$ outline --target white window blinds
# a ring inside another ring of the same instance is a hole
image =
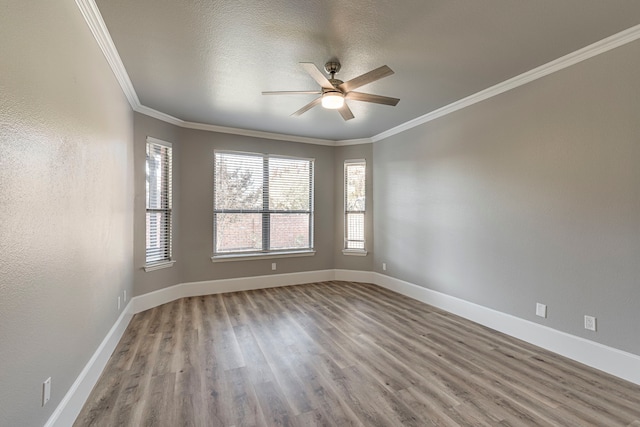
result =
[[[170,143],[148,138],[146,146],[146,265],[171,260],[172,252],[172,244],[171,239],[172,233],[172,148]]]
[[[281,251],[291,251],[310,250],[313,246],[313,160],[261,154],[215,151],[214,194],[214,256],[237,253],[265,253]]]
[[[344,249],[365,250],[365,245],[364,221],[365,215],[365,192],[366,182],[365,178],[366,170],[366,164],[364,160],[346,160],[344,166],[344,186],[345,208],[345,226]]]

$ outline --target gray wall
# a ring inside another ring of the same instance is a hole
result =
[[[374,144],[375,271],[381,272],[382,261],[389,266],[385,274],[640,355],[637,327],[640,323],[640,166],[640,42],[636,41],[501,95]],[[583,317],[586,313],[598,317],[598,333],[583,330]],[[546,320],[534,316],[536,301],[548,304],[549,316]]]
[[[181,251],[177,257],[179,262],[183,263],[183,282],[191,282],[209,280],[329,269],[333,268],[333,258],[334,202],[332,190],[334,183],[333,147],[255,138],[188,129],[181,129],[181,183],[179,189],[179,202],[182,210],[181,237]],[[315,233],[314,244],[316,252],[315,256],[275,259],[223,262],[212,263],[210,258],[213,252],[213,162],[215,149],[233,150],[315,158]],[[277,262],[277,271],[271,271],[271,262]]]
[[[374,239],[373,226],[374,222],[373,211],[373,144],[361,144],[348,146],[336,147],[334,152],[335,172],[335,185],[334,189],[335,205],[335,219],[334,268],[365,271],[371,271],[373,267],[373,259]],[[367,256],[343,255],[342,250],[344,246],[344,160],[364,159],[366,163],[366,175],[365,236],[365,247],[368,252]]]
[[[119,316],[116,297],[125,291],[132,292],[133,228],[133,190],[132,112],[74,0],[47,2],[27,0],[11,0],[3,2],[0,16],[0,38],[2,45],[0,66],[0,238],[0,426],[43,426]],[[50,375],[52,379],[52,400],[41,408],[42,382]]]
[[[334,251],[335,209],[334,186],[335,182],[334,147],[256,138],[205,131],[179,128],[139,114],[135,114],[136,186],[136,224],[135,266],[136,270],[135,293],[139,295],[180,283],[330,269],[334,268]],[[213,158],[215,149],[234,150],[315,158],[315,256],[274,259],[262,259],[211,263],[213,249]],[[144,211],[144,167],[145,161],[144,148],[147,135],[173,143],[174,153],[174,257],[177,261],[173,267],[146,273],[142,270],[144,263],[145,234]],[[271,271],[271,262],[277,262],[277,271]]]
[[[211,263],[213,150],[218,147],[316,158],[316,257],[279,259],[277,273],[342,268],[367,270],[388,263],[387,274],[640,355],[637,333],[640,272],[640,140],[638,77],[640,73],[640,41],[630,44],[545,78],[381,142],[371,146],[333,148],[181,129],[138,115],[134,116],[73,0],[51,3],[9,0],[0,16],[0,37],[4,42],[0,61],[0,142],[0,175],[0,425],[40,426],[47,420],[120,314],[115,301],[125,291],[140,294],[181,282],[271,274],[271,260]],[[144,274],[144,144],[147,134],[175,143],[175,253],[178,263],[170,269]],[[342,161],[362,156],[372,163],[376,184],[368,191],[369,231],[375,217],[375,254],[362,258],[341,256]],[[582,330],[582,314],[597,315],[600,330],[595,334]],[[42,380],[52,376],[52,401],[40,408]],[[549,305],[549,318],[543,321],[533,315],[537,300]]]
[[[135,203],[134,226],[134,270],[135,296],[180,283],[183,263],[178,261],[172,267],[148,272],[144,271],[146,256],[146,176],[145,170],[146,158],[146,138],[149,136],[172,143],[173,166],[172,175],[174,186],[172,211],[173,221],[173,240],[172,245],[174,257],[182,261],[181,250],[181,205],[179,201],[181,176],[180,158],[181,154],[180,133],[180,128],[167,123],[136,112],[134,116]]]

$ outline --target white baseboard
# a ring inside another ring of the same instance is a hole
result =
[[[196,282],[180,284],[132,298],[123,311],[98,348],[72,385],[45,425],[45,427],[68,427],[72,425],[80,412],[132,318],[137,313],[185,297],[276,287],[334,280],[336,275],[333,269],[307,272],[277,274],[262,276]]]
[[[374,283],[375,274],[374,272],[360,271],[353,270],[336,269],[334,272],[334,280],[347,281],[359,282],[368,283]]]
[[[137,313],[175,300],[180,298],[214,294],[268,288],[334,280],[335,276],[334,270],[321,270],[317,271],[278,274],[250,277],[193,282],[180,284],[138,296],[133,298],[133,312]]]
[[[72,426],[103,371],[109,359],[125,331],[133,315],[132,310],[133,305],[131,300],[124,309],[95,352],[83,369],[50,417],[44,427],[67,427]]]
[[[45,427],[66,427],[72,425],[97,381],[134,314],[185,297],[294,285],[334,280],[340,280],[371,283],[447,311],[584,364],[640,385],[640,356],[629,353],[479,305],[382,274],[374,272],[336,269],[230,279],[215,280],[180,284],[132,298],[105,338],[45,425]]]
[[[501,312],[385,275],[378,273],[362,272],[361,278],[373,276],[372,283],[452,313],[537,346],[634,383],[640,385],[640,356],[620,350],[557,330]]]

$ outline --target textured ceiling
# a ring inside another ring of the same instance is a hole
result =
[[[224,0],[97,0],[97,4],[142,104],[185,121],[333,140],[358,139],[375,135],[640,23],[640,1],[618,0],[547,0],[525,1],[503,0],[386,0],[316,1],[282,0],[260,1]],[[348,101],[356,119],[344,122],[338,112],[316,107],[299,117],[289,117],[292,113],[313,99],[313,95],[283,96],[262,96],[261,91],[290,90],[316,90],[318,85],[299,67],[298,62],[314,62],[320,69],[329,58],[337,58],[343,65],[337,77],[345,81],[384,64],[396,71],[394,75],[362,87],[359,91],[401,98],[397,107]]]

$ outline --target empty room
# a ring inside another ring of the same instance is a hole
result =
[[[4,0],[0,12],[0,427],[168,426],[640,426],[640,2],[624,0],[410,0],[300,1]]]

